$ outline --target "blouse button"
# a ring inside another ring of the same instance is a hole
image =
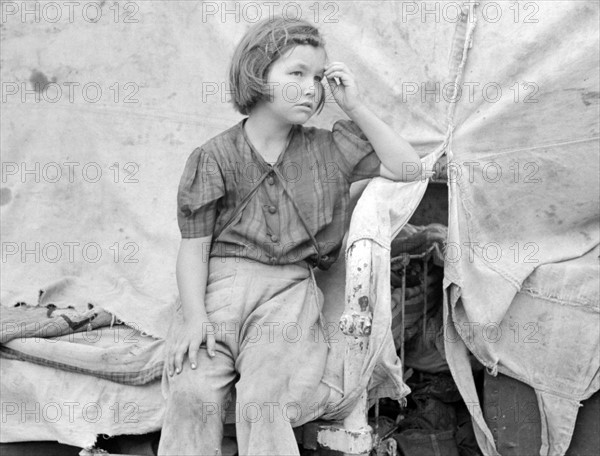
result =
[[[266,180],[269,185],[274,185],[274,180],[273,176],[269,175]]]
[[[269,206],[268,209],[269,213],[274,214],[275,214],[277,210],[275,206]]]
[[[273,243],[274,241],[275,243],[279,241],[279,239],[277,235],[272,234],[271,236],[270,234],[270,237]]]

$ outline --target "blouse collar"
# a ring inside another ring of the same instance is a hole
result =
[[[256,149],[248,137],[244,126],[248,118],[249,117],[245,117],[238,125],[241,130],[241,134],[245,143],[248,147],[255,160],[265,166],[269,168],[277,166],[281,163],[285,155],[289,155],[288,149],[289,150],[297,131],[301,126],[296,124],[292,125],[286,141],[286,144],[282,151],[279,155],[277,161],[272,165],[268,163]]]

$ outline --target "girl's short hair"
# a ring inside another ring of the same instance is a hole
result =
[[[317,28],[304,20],[290,21],[280,17],[274,17],[262,21],[254,25],[245,35],[235,50],[229,70],[229,78],[232,94],[232,101],[236,110],[245,116],[260,101],[269,99],[270,91],[266,81],[271,64],[292,48],[298,45],[311,45],[315,47],[324,47],[324,41]],[[322,109],[325,99],[324,91],[321,89],[319,102],[317,106],[317,112]]]

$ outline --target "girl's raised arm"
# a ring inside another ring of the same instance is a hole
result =
[[[382,163],[380,172],[382,177],[392,180],[408,182],[422,179],[422,163],[420,158],[411,145],[394,131],[391,127],[384,122],[369,109],[364,105],[361,106],[352,111],[348,112],[349,117],[359,126],[371,144]]]
[[[341,62],[332,62],[325,68],[324,75],[327,79],[333,96],[337,103],[352,120],[358,125],[373,147],[382,164],[381,169],[381,176],[392,180],[407,181],[413,181],[421,179],[422,171],[422,163],[418,154],[409,143],[397,134],[362,102],[354,76],[345,64]]]

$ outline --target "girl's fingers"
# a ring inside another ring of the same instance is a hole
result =
[[[329,87],[333,95],[334,94],[335,96],[336,91],[338,91],[340,87],[340,84],[336,84],[338,83],[332,78],[333,79],[328,79],[328,81]]]
[[[334,72],[343,72],[349,74],[350,74],[346,69],[342,68],[333,68],[324,73],[326,75],[324,76],[329,76]]]
[[[213,334],[208,334],[206,338],[206,342],[207,348],[208,353],[211,358],[215,356],[215,347],[216,343],[215,342],[215,338]]]
[[[344,86],[348,86],[353,85],[352,83],[353,79],[352,78],[349,74],[342,71],[334,71],[326,77],[330,83],[334,79],[332,78],[337,78],[341,81]]]
[[[198,363],[197,359],[200,343],[199,341],[193,341],[190,343],[189,350],[189,357],[190,365],[192,369],[196,369]]]
[[[182,371],[184,354],[188,351],[188,347],[184,345],[181,345],[177,347],[174,358],[174,362],[175,372],[178,374]]]
[[[348,77],[347,73],[345,73],[342,71],[334,71],[327,75],[327,79],[331,79],[335,77],[341,78],[346,77],[346,78]]]
[[[175,342],[170,345],[167,350],[168,355],[167,356],[167,369],[169,376],[172,376],[174,372],[174,366],[176,349],[177,343]]]
[[[349,74],[353,74],[352,73],[345,64],[341,63],[334,63],[327,67],[327,68],[324,72],[325,75],[329,75],[331,72],[336,71],[341,71],[345,72]]]

